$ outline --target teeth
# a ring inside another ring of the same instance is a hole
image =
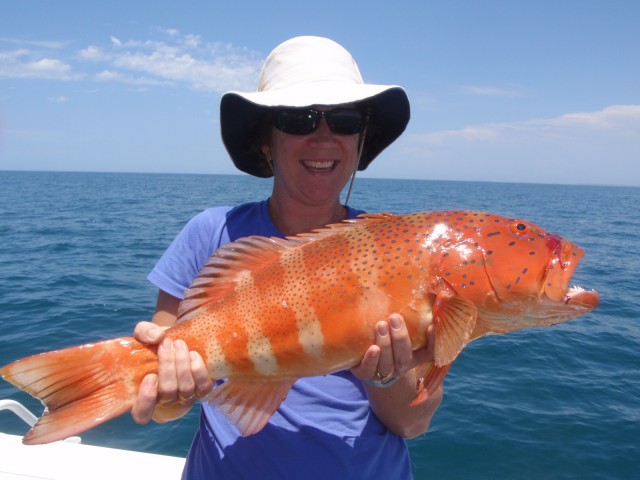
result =
[[[315,169],[328,169],[332,168],[335,163],[334,161],[304,161],[304,165],[307,167]]]

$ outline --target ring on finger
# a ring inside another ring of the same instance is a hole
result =
[[[400,376],[394,376],[392,371],[390,374],[386,375],[381,374],[377,369],[374,378],[367,381],[368,384],[374,387],[379,388],[385,388],[389,387],[397,382]]]
[[[195,392],[188,396],[184,396],[182,393],[179,393],[178,397],[181,402],[190,402],[197,396]]]

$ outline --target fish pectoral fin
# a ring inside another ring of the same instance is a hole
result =
[[[477,312],[475,305],[471,302],[457,295],[449,297],[438,295],[434,304],[435,349],[434,354],[434,362],[437,367],[441,367],[451,363],[468,343],[476,324]]]
[[[450,364],[442,367],[438,367],[432,362],[427,362],[417,366],[415,372],[418,379],[416,387],[418,393],[415,399],[411,402],[410,406],[416,406],[422,403],[432,396],[442,384],[450,368]]]
[[[217,387],[204,399],[215,406],[227,419],[237,427],[242,436],[248,436],[259,432],[265,425],[286,397],[296,379],[277,382],[245,382],[230,380]]]

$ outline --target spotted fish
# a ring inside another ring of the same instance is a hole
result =
[[[267,422],[298,378],[326,374],[356,366],[375,339],[375,324],[396,311],[404,316],[415,350],[425,345],[427,328],[434,324],[435,360],[420,367],[422,377],[413,403],[419,403],[439,386],[453,360],[470,341],[488,334],[502,334],[523,328],[556,324],[590,312],[598,303],[598,293],[567,286],[583,252],[579,247],[526,221],[472,211],[444,211],[400,215],[382,214],[368,215],[287,239],[248,237],[226,245],[213,254],[186,293],[179,310],[179,323],[165,332],[170,339],[182,339],[202,356],[212,378],[228,380],[213,390],[208,399],[233,422],[244,436],[258,432]],[[132,338],[118,338],[23,358],[1,369],[2,377],[41,400],[48,408],[23,441],[28,444],[46,443],[73,435],[130,410],[143,376],[158,370],[156,347],[145,345]]]

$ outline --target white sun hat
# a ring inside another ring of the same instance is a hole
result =
[[[286,41],[274,49],[264,63],[256,92],[227,92],[222,96],[220,108],[221,134],[226,148],[237,168],[252,175],[265,178],[272,176],[272,171],[260,150],[265,127],[273,110],[279,108],[296,107],[352,105],[370,113],[358,170],[364,170],[378,154],[394,141],[405,129],[410,117],[410,105],[405,91],[400,86],[365,84],[357,66],[350,53],[336,42],[323,37],[301,36]]]

